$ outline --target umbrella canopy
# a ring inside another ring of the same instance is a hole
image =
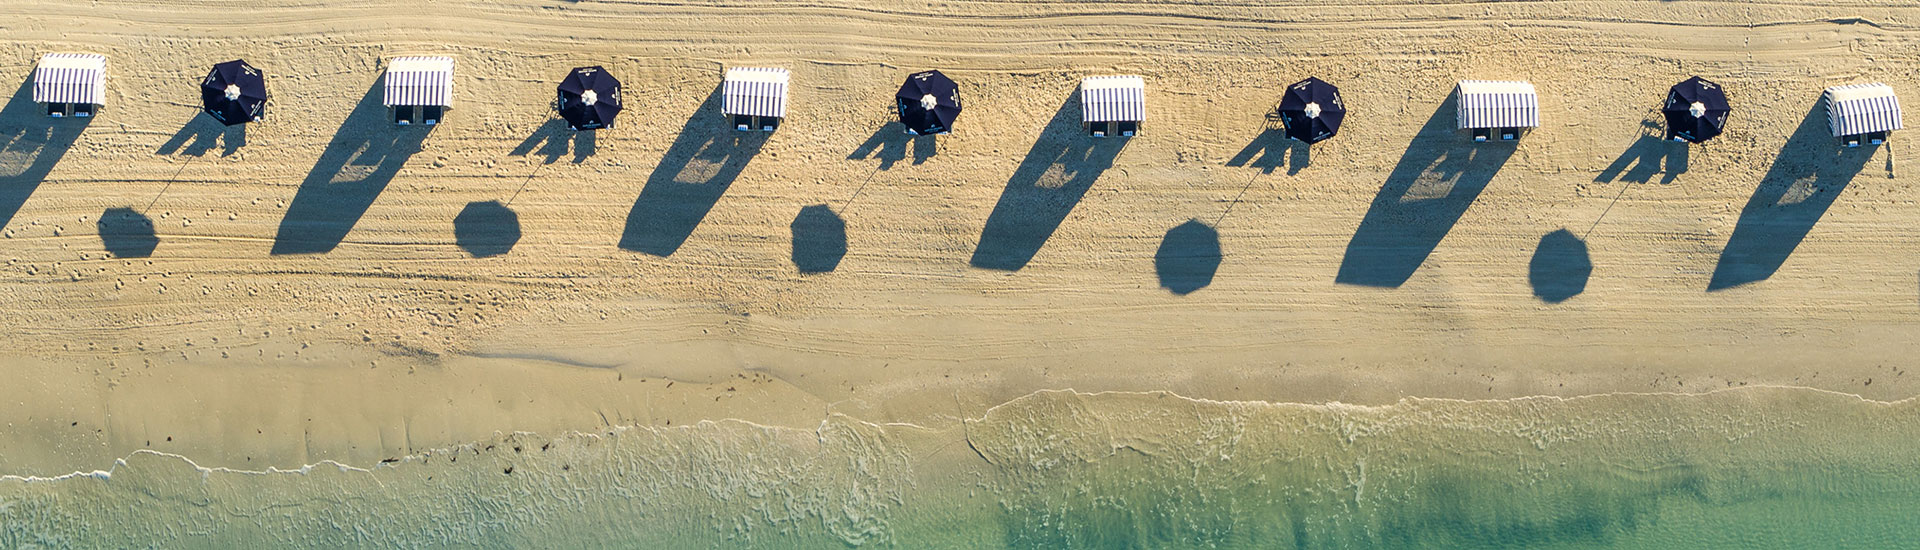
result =
[[[1663,108],[1663,113],[1667,123],[1668,138],[1701,143],[1721,134],[1731,110],[1723,90],[1716,84],[1695,76],[1672,87]]]
[[[1315,77],[1310,77],[1288,87],[1283,96],[1279,109],[1287,137],[1310,144],[1326,140],[1335,135],[1347,111],[1341,98],[1338,88]]]
[[[558,87],[560,99],[559,112],[573,130],[588,130],[612,126],[614,119],[622,109],[620,82],[600,66],[574,68]]]
[[[202,84],[203,109],[207,114],[226,125],[232,126],[258,120],[264,113],[264,106],[269,97],[262,72],[243,60],[235,60],[215,65]]]
[[[949,132],[962,109],[956,83],[937,70],[931,70],[910,75],[896,94],[897,105],[901,123],[913,134],[935,134]]]

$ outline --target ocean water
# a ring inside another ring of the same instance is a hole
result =
[[[1815,390],[1755,388],[1696,395],[1644,394],[1486,401],[1411,400],[1380,407],[1200,401],[1164,394],[1042,392],[1018,399],[951,430],[872,424],[835,416],[808,430],[716,421],[671,428],[628,428],[551,437],[520,434],[371,465],[320,464],[296,471],[253,472],[199,468],[189,458],[142,451],[104,469],[55,478],[0,479],[0,548],[356,547],[737,548],[1920,548],[1920,411],[1913,400],[1887,404]]]

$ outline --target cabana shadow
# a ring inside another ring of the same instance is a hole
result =
[[[1454,130],[1458,98],[1450,94],[1418,132],[1383,185],[1346,248],[1335,282],[1341,284],[1395,288],[1404,284],[1423,263],[1514,152],[1511,143],[1474,143]]]
[[[116,258],[140,258],[150,256],[157,247],[158,241],[154,225],[150,218],[130,208],[119,207],[106,209],[97,222],[98,234],[106,251]]]
[[[1127,138],[1090,138],[1083,131],[1079,120],[1081,107],[1078,93],[1073,93],[1059,108],[1015,171],[986,222],[969,264],[980,268],[1016,271],[1028,264],[1102,173],[1110,167],[1127,142]]]
[[[1210,285],[1222,259],[1222,253],[1217,230],[1197,220],[1190,220],[1169,230],[1155,254],[1155,268],[1161,286],[1176,295],[1185,295]]]
[[[299,187],[280,224],[271,251],[275,255],[331,252],[341,242],[413,154],[417,153],[431,126],[396,127],[387,116],[380,80],[376,79],[363,98],[337,129],[333,138]]]
[[[847,251],[846,225],[843,219],[826,204],[803,207],[790,226],[792,234],[792,261],[800,273],[823,273],[835,270]]]
[[[53,119],[32,99],[31,81],[23,81],[21,86],[0,111],[0,228],[4,228],[17,213],[58,162],[77,140],[91,119],[85,118]]]
[[[651,174],[630,212],[619,244],[620,248],[663,257],[670,256],[678,250],[760,149],[766,140],[767,133],[737,131],[720,119],[721,88],[717,87],[684,124],[675,140]]]
[[[1535,296],[1548,303],[1560,303],[1583,292],[1591,275],[1592,265],[1587,245],[1580,238],[1563,228],[1547,234],[1542,237],[1529,264],[1529,282]]]
[[[498,201],[478,201],[467,204],[454,220],[454,229],[456,244],[476,258],[495,256],[505,254],[510,251],[521,237],[521,227],[516,213]]]
[[[596,131],[575,131],[568,128],[566,122],[559,118],[550,118],[511,151],[510,155],[523,156],[536,153],[546,157],[542,164],[551,164],[571,152],[573,155],[571,163],[582,163],[596,152]]]
[[[1843,149],[1830,134],[1822,103],[1816,103],[1775,157],[1772,165],[1745,206],[1709,281],[1707,291],[1714,291],[1767,279],[1777,271],[1870,158],[1875,148]]]
[[[225,145],[221,156],[231,156],[246,144],[246,124],[226,126],[198,111],[166,142],[154,152],[158,155],[167,155],[180,154],[188,156],[202,156],[218,145]]]

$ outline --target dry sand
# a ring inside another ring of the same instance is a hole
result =
[[[0,473],[49,473],[95,468],[142,447],[182,453],[207,466],[293,466],[328,458],[356,464],[515,430],[557,432],[726,417],[805,427],[834,412],[872,421],[947,425],[1035,389],[1168,390],[1199,398],[1386,403],[1407,396],[1488,398],[1797,384],[1884,399],[1910,397],[1920,311],[1920,247],[1906,134],[1876,150],[1839,156],[1814,105],[1822,87],[1876,79],[1919,98],[1920,2],[1028,2],[635,2],[397,1],[348,8],[286,1],[13,2],[0,3],[0,71],[24,83],[39,53],[82,50],[109,55],[109,106],[81,132],[37,118],[22,86],[0,116],[0,297],[8,382],[0,403]],[[1514,148],[1463,146],[1445,102],[1456,79],[1530,79],[1541,92],[1543,126]],[[435,53],[457,57],[456,108],[430,135],[384,125],[375,83],[385,57]],[[772,136],[727,133],[710,103],[723,66],[788,66],[794,73],[790,121]],[[1305,154],[1261,132],[1279,87],[1310,75],[1341,85],[1352,112],[1338,137]],[[1647,138],[1667,86],[1695,73],[1724,84],[1736,108],[1727,135],[1691,151]],[[196,114],[196,82],[211,64],[238,56],[267,71],[275,98],[266,121],[232,134]],[[1076,79],[1097,74],[1144,74],[1149,116],[1142,137],[1096,143],[1077,135]],[[938,67],[961,83],[967,107],[953,135],[909,141],[888,120],[891,93],[908,72]],[[627,84],[618,128],[571,138],[546,109],[556,81],[575,65],[604,65]],[[1218,232],[1218,273],[1163,288],[1155,259],[1171,232],[1174,250]],[[1592,263],[1530,279],[1530,264],[1565,264],[1579,245]],[[833,263],[831,221],[844,222],[845,256]],[[455,222],[467,211],[479,236],[461,247]],[[151,220],[154,238],[127,233],[129,213]],[[1718,268],[1731,239],[1739,261]]]

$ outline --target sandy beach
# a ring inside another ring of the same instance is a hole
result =
[[[733,419],[810,429],[832,415],[945,430],[1036,390],[1167,391],[1195,399],[1384,405],[1412,397],[1486,399],[1795,385],[1889,401],[1910,397],[1920,315],[1920,240],[1907,133],[1876,149],[1841,152],[1817,103],[1824,87],[1875,80],[1920,98],[1920,4],[1909,2],[898,2],[393,1],[346,7],[300,2],[15,0],[0,5],[0,68],[20,86],[0,115],[0,368],[0,474],[51,475],[102,468],[143,448],[182,455],[203,466],[295,468],[327,459],[355,466],[525,430],[546,435]],[[1472,146],[1453,127],[1452,87],[1460,79],[1531,80],[1540,92],[1542,126],[1515,146]],[[405,54],[456,57],[455,108],[431,133],[387,125],[377,85],[384,59]],[[27,79],[39,54],[68,50],[108,55],[108,106],[88,124],[51,123],[35,112]],[[774,134],[732,133],[717,112],[720,72],[731,66],[786,66],[794,76],[789,120]],[[1281,87],[1312,75],[1340,86],[1351,110],[1337,138],[1304,150],[1264,129]],[[212,64],[236,57],[267,71],[274,98],[266,121],[227,131],[198,113],[196,83]],[[1695,74],[1722,83],[1736,110],[1724,136],[1692,148],[1658,141],[1659,105],[1670,85]],[[891,119],[891,94],[909,72],[938,68],[960,83],[967,107],[951,136],[909,139]],[[1079,134],[1078,79],[1136,73],[1148,81],[1143,135],[1097,142]],[[626,109],[612,130],[569,133],[547,107],[558,79],[579,65],[601,65],[624,81]]]

